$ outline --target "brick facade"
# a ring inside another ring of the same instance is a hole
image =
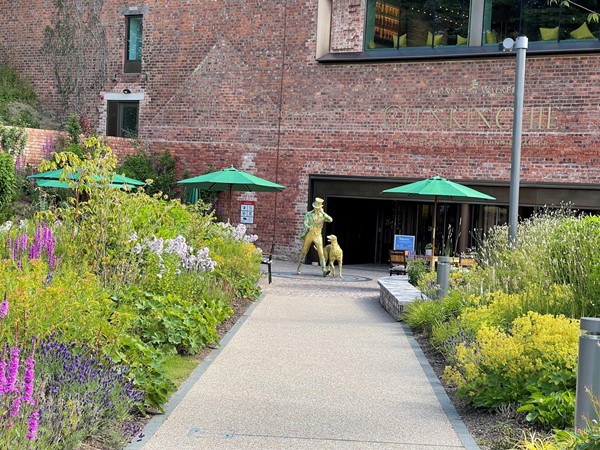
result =
[[[433,60],[368,63],[324,64],[315,61],[317,0],[224,1],[220,2],[165,0],[134,4],[105,0],[101,19],[107,36],[108,55],[106,83],[86,108],[102,133],[106,118],[104,94],[127,90],[145,95],[140,108],[140,135],[156,146],[167,147],[181,157],[181,174],[186,168],[194,175],[231,165],[287,186],[283,194],[242,194],[239,198],[256,200],[255,225],[250,227],[265,244],[275,238],[277,254],[295,255],[300,245],[296,238],[310,197],[309,176],[321,175],[408,179],[440,174],[450,179],[498,182],[507,186],[510,175],[511,135],[515,58],[505,55],[469,60]],[[527,59],[522,158],[522,183],[571,183],[592,187],[600,182],[599,128],[600,116],[600,53],[531,57]],[[12,3],[10,14],[0,17],[4,37],[0,38],[0,62],[10,63],[32,79],[44,107],[51,111],[60,107],[49,66],[42,54],[43,28],[50,23],[53,0]],[[365,0],[333,0],[331,48],[336,51],[356,51],[362,49]],[[122,74],[125,22],[119,11],[132,6],[145,6],[142,75]],[[29,148],[33,155],[38,150],[44,132],[34,132]],[[235,210],[231,220],[239,220]]]

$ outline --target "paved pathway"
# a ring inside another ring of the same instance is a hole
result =
[[[145,438],[129,446],[127,450],[214,449],[397,449],[403,450],[478,449],[406,327],[389,316],[380,306],[377,278],[389,276],[384,267],[344,267],[345,280],[319,277],[320,268],[304,265],[301,277],[294,275],[294,265],[288,262],[273,261],[273,284],[263,286],[265,294],[223,340],[220,347],[205,360],[168,404],[166,414],[154,417],[144,431]]]

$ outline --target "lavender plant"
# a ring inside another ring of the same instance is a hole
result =
[[[134,410],[144,402],[144,393],[135,388],[126,367],[114,365],[110,359],[100,355],[91,348],[70,343],[61,342],[60,336],[53,335],[39,343],[35,354],[37,371],[44,380],[44,388],[41,394],[39,440],[45,448],[68,449],[74,448],[88,437],[103,435],[110,431],[113,444],[124,444],[132,435],[114,435],[115,430],[123,430],[127,427],[115,427],[115,423],[132,422]]]

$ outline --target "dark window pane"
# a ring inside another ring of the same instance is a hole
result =
[[[106,132],[107,136],[118,136],[119,124],[119,119],[118,121],[119,113],[119,102],[113,101],[107,101],[107,130]]]
[[[443,1],[439,1],[437,7],[436,18],[434,26],[436,34],[443,36],[439,45],[443,44],[448,45],[467,45],[468,40],[469,22],[469,0],[447,0]]]
[[[508,37],[515,39],[520,35],[520,24],[521,4],[521,0],[486,0],[484,7],[484,15],[482,35],[482,41],[483,45],[490,44],[496,45],[504,39]]]
[[[575,41],[582,40],[598,40],[599,36],[599,25],[594,18],[595,13],[597,18],[597,15],[600,10],[600,1],[596,0],[579,0],[575,2],[570,1],[568,7],[564,6],[561,8],[560,25],[560,39],[571,40]]]
[[[125,137],[133,137],[137,136],[138,124],[138,104],[124,103],[122,106],[121,133],[120,136]]]
[[[139,102],[131,102],[109,101],[107,103],[107,128],[106,132],[107,136],[130,137],[136,137],[138,133],[139,106]]]
[[[405,28],[407,47],[417,47],[439,45],[443,44],[443,36],[434,30],[435,16],[435,2],[431,1],[424,2],[415,0],[402,1],[404,16],[403,24]]]
[[[399,0],[389,0],[385,1],[373,0],[368,0],[367,7],[365,42],[366,49],[397,48],[401,46],[399,42],[400,13]]]

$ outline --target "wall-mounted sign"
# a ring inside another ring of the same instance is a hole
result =
[[[240,223],[249,224],[254,224],[254,212],[256,201],[249,201],[245,200],[241,202]]]

